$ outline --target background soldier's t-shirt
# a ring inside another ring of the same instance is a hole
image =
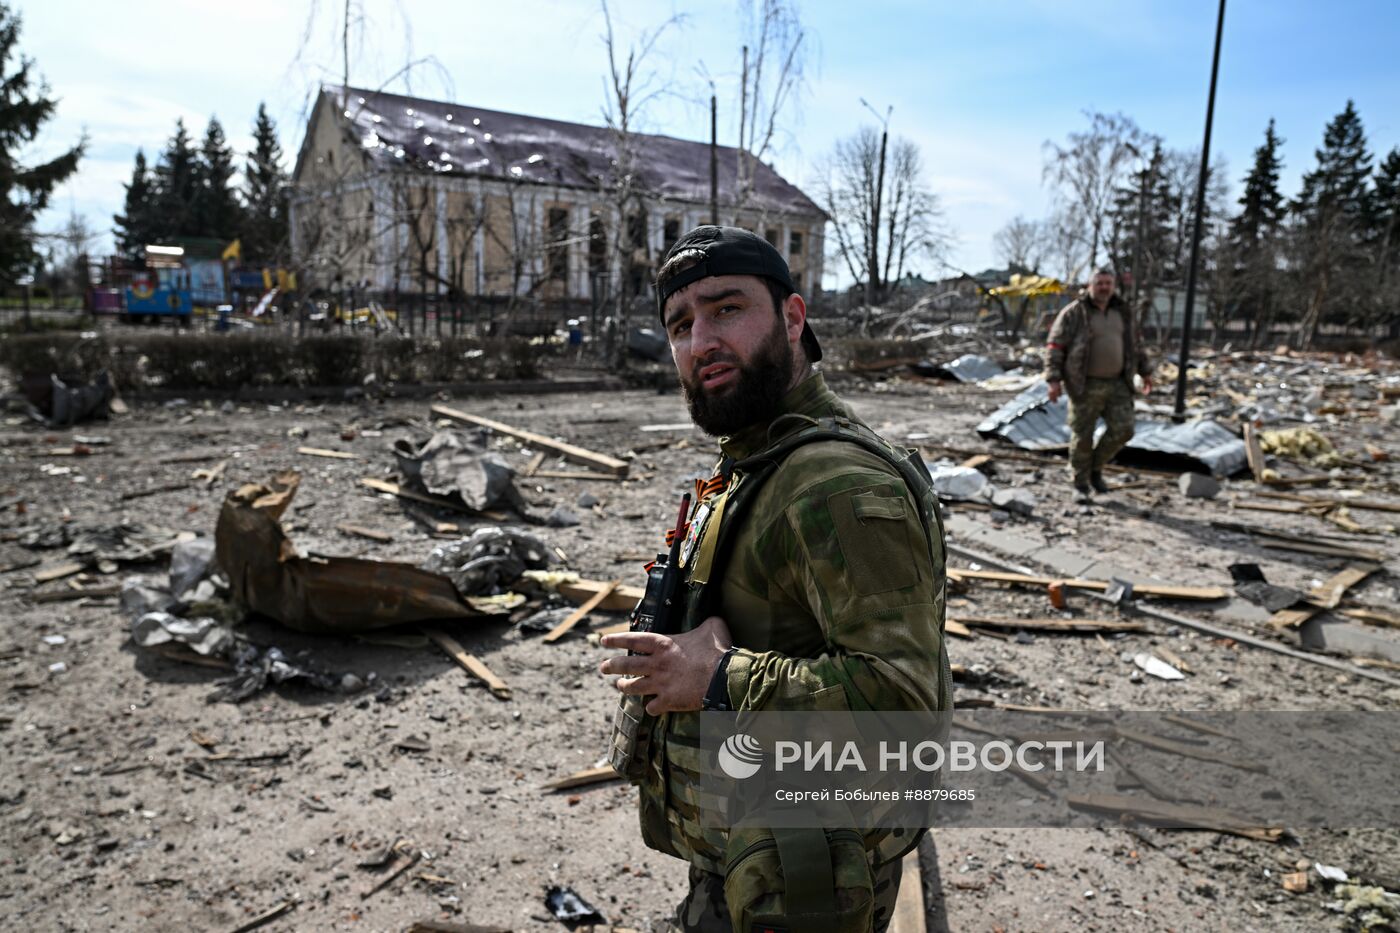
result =
[[[1103,312],[1090,305],[1088,316],[1091,337],[1087,369],[1087,375],[1091,378],[1117,378],[1123,373],[1123,336],[1124,322],[1120,311],[1112,306]]]

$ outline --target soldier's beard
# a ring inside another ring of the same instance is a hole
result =
[[[734,434],[752,425],[772,421],[779,412],[782,399],[786,395],[792,378],[793,352],[781,320],[777,319],[773,330],[747,364],[729,353],[718,353],[694,364],[689,378],[679,379],[692,419],[706,434],[718,437]],[[701,368],[717,362],[733,364],[740,371],[737,381],[715,392],[706,392],[697,374]]]

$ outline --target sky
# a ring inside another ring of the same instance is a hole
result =
[[[812,193],[819,166],[838,140],[877,122],[861,98],[882,114],[890,107],[889,130],[921,146],[927,186],[939,196],[953,241],[946,265],[917,269],[929,278],[997,265],[993,234],[1017,214],[1035,220],[1050,212],[1053,193],[1041,182],[1046,144],[1086,125],[1085,111],[1123,112],[1174,149],[1200,149],[1217,8],[1215,0],[796,0],[809,45],[805,87],[786,117],[772,162],[780,174]],[[77,175],[58,190],[39,228],[57,232],[75,212],[101,233],[106,250],[138,147],[153,161],[181,117],[197,138],[216,115],[237,150],[247,152],[258,103],[267,103],[291,167],[317,87],[342,79],[341,0],[122,0],[10,0],[24,20],[20,44],[60,102],[29,157],[55,154],[86,133],[89,148]],[[1283,193],[1295,194],[1329,120],[1353,98],[1377,157],[1400,145],[1400,4],[1391,0],[1231,0],[1226,12],[1212,152],[1224,160],[1234,198],[1271,117],[1284,141]],[[586,123],[601,123],[606,63],[599,6],[589,0],[351,0],[350,83],[494,109]],[[743,17],[737,0],[611,0],[618,42],[629,43],[673,17],[644,63],[658,93],[646,106],[642,130],[707,140],[709,78],[719,94],[721,143],[737,140],[738,78]],[[827,287],[845,283],[829,260]],[[394,76],[410,61],[409,87]]]

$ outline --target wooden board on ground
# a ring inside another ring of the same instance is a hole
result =
[[[343,533],[366,538],[384,543],[388,543],[394,540],[390,533],[375,529],[351,523],[338,523],[335,528]]]
[[[1044,577],[996,571],[949,568],[947,572],[949,578],[958,582],[976,580],[1040,587],[1045,587],[1057,581],[1065,586],[1083,590],[1106,591],[1109,585],[1106,581]],[[1142,583],[1133,585],[1133,594],[1137,596],[1173,599],[1210,601],[1227,598],[1229,594],[1221,587],[1185,587]]]
[[[1254,480],[1258,483],[1264,483],[1265,458],[1261,444],[1252,423],[1246,422],[1243,427],[1243,438],[1246,449],[1247,462]]]
[[[308,447],[298,447],[296,451],[300,454],[332,459],[355,460],[359,459],[358,455],[346,452],[327,449]]]
[[[645,591],[639,586],[619,585],[614,588],[595,609],[603,611],[631,611],[640,600]],[[610,582],[584,579],[579,581],[560,583],[557,589],[559,593],[576,604],[582,604],[588,601],[593,595],[611,586]]]
[[[888,929],[892,933],[925,933],[927,917],[923,894],[923,882],[918,853],[920,848],[917,846],[905,855],[902,862],[901,881]]]
[[[963,461],[960,465],[963,468],[978,469],[991,462],[992,458],[991,454],[976,454]]]
[[[538,470],[528,475],[534,477],[552,479],[622,482],[626,477],[620,475],[583,471],[566,471]]]
[[[34,572],[33,578],[36,584],[51,582],[55,580],[74,575],[83,571],[85,565],[75,562],[66,562]]]
[[[1364,608],[1349,608],[1339,610],[1340,614],[1369,623],[1389,627],[1400,628],[1400,614],[1390,613],[1379,610]]]
[[[1073,808],[1130,817],[1169,828],[1210,830],[1264,841],[1277,842],[1282,838],[1284,830],[1280,827],[1266,827],[1221,809],[1169,803],[1149,797],[1109,794],[1067,795],[1065,800]]]
[[[609,765],[585,769],[545,785],[542,790],[553,791],[569,789],[622,779],[620,775]]]
[[[587,600],[543,637],[544,643],[553,643],[565,636],[574,626],[591,612],[598,608],[621,584],[621,580],[612,580]]]
[[[532,446],[553,451],[571,461],[581,463],[607,473],[626,476],[629,466],[627,462],[571,444],[554,440],[545,436],[511,426],[507,424],[467,413],[444,405],[436,404],[430,408],[433,414],[489,429],[497,433],[516,438]]]
[[[1310,603],[1328,609],[1336,608],[1350,587],[1364,580],[1379,569],[1379,565],[1366,563],[1357,563],[1348,566],[1338,573],[1311,590],[1307,598]]]
[[[968,617],[958,616],[955,621],[970,628],[982,627],[1033,630],[1057,632],[1139,632],[1148,630],[1145,623],[1087,619],[990,617]]]
[[[482,681],[496,698],[503,700],[511,699],[510,689],[505,682],[501,680],[480,660],[466,651],[457,641],[445,632],[431,628],[424,628],[423,633],[470,674]]]

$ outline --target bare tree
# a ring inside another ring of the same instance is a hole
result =
[[[1089,129],[1068,134],[1068,145],[1061,146],[1049,140],[1044,144],[1046,158],[1043,170],[1043,181],[1054,185],[1063,216],[1083,226],[1087,232],[1088,264],[1092,267],[1098,260],[1099,250],[1104,241],[1105,223],[1117,189],[1137,152],[1146,145],[1147,137],[1131,118],[1121,114],[1110,115],[1089,111]]]
[[[739,0],[739,10],[745,24],[746,43],[743,47],[740,77],[739,138],[735,209],[741,210],[748,206],[752,193],[757,165],[773,152],[783,110],[794,105],[805,84],[805,68],[809,44],[796,7],[790,0]]]
[[[1018,215],[1009,222],[994,235],[993,243],[998,259],[1009,266],[1016,267],[1033,272],[1038,272],[1051,252],[1046,222],[1030,220]]]
[[[826,161],[817,194],[832,219],[835,249],[855,281],[867,283],[877,302],[883,300],[909,267],[920,260],[937,260],[945,254],[949,240],[938,199],[923,180],[922,156],[916,144],[904,138],[895,139],[887,175],[888,194],[879,213],[875,208],[879,184],[880,135],[869,126],[839,142]],[[868,327],[871,308],[867,305],[863,327]]]
[[[644,120],[647,107],[664,91],[648,61],[665,32],[684,23],[683,17],[673,16],[651,30],[643,30],[625,49],[615,30],[607,0],[599,0],[606,28],[602,38],[608,61],[608,73],[604,81],[606,94],[602,112],[606,124],[613,134],[614,150],[612,176],[598,179],[600,186],[609,196],[613,210],[609,232],[620,281],[609,283],[615,310],[605,334],[604,354],[624,359],[629,307],[638,294],[628,286],[636,281],[639,270],[647,268],[644,202],[647,193],[639,173],[639,149],[636,137],[637,128]],[[638,243],[638,224],[642,234]]]

